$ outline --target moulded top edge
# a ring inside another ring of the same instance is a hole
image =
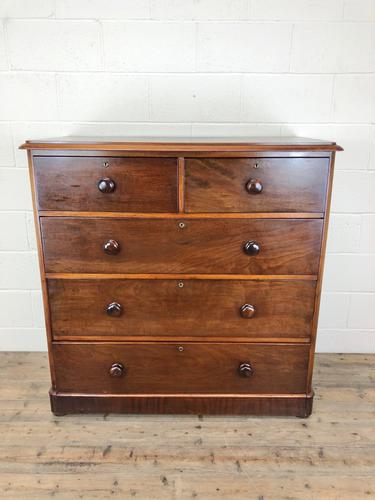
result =
[[[27,140],[19,149],[42,150],[73,150],[122,151],[153,151],[157,152],[186,151],[342,151],[341,147],[334,142],[296,137],[175,137],[90,137],[69,136],[56,138],[33,140]]]

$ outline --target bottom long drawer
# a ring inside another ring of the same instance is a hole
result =
[[[306,382],[309,351],[309,345],[282,344],[210,343],[185,343],[181,344],[169,342],[149,343],[54,343],[53,352],[56,375],[56,388],[57,392],[100,394],[209,394],[244,394],[248,393],[259,394],[304,393],[306,389]]]

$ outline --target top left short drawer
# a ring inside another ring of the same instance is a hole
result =
[[[119,212],[177,212],[177,160],[173,158],[145,158],[81,157],[40,157],[35,157],[33,162],[37,197],[38,210],[94,212],[98,211]]]

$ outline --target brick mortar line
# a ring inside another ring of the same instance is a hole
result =
[[[363,71],[333,71],[327,72],[321,71],[305,72],[291,71],[287,69],[284,71],[249,71],[245,70],[241,71],[224,71],[220,70],[204,71],[136,71],[118,70],[110,71],[101,69],[85,70],[76,70],[72,69],[68,70],[51,69],[47,70],[43,69],[0,69],[0,75],[31,75],[29,74],[42,75],[86,75],[90,76],[94,75],[133,76],[142,76],[146,77],[153,76],[190,76],[194,75],[199,76],[210,76],[210,75],[227,77],[228,76],[268,76],[272,77],[279,76],[332,76],[361,76],[368,75],[375,76],[375,70]]]
[[[80,22],[93,22],[98,21],[112,23],[127,23],[183,24],[193,23],[208,24],[278,24],[282,25],[295,23],[302,24],[325,25],[335,24],[340,25],[344,25],[348,24],[359,25],[375,24],[375,20],[356,20],[337,18],[339,19],[302,19],[298,18],[282,19],[260,18],[222,18],[212,19],[200,17],[182,19],[177,16],[173,19],[168,18],[142,17],[138,18],[104,17],[99,16],[83,17],[16,17],[11,16],[4,18],[8,21],[34,22],[45,21],[57,22],[55,21],[79,23]]]

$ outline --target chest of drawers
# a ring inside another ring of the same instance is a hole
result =
[[[58,415],[83,412],[248,414],[308,416],[311,412],[313,395],[311,386],[322,274],[335,152],[341,149],[336,143],[303,139],[136,139],[64,138],[44,141],[28,141],[21,147],[28,152],[45,312],[52,385],[50,393],[52,411]]]

